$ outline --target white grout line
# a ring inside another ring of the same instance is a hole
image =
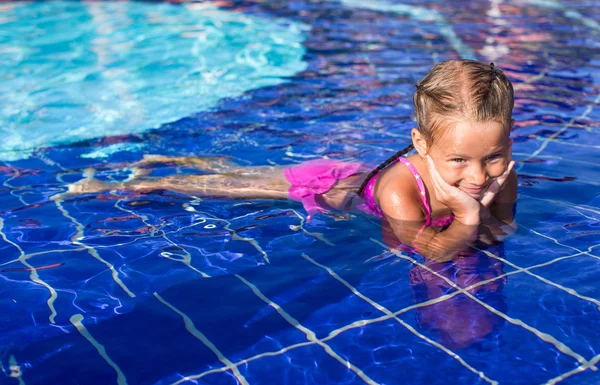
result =
[[[229,227],[233,224],[229,221],[221,218],[217,218],[212,216],[205,213],[200,213],[202,214],[216,220],[221,221],[225,223],[224,229],[228,230],[232,235],[232,240],[248,242],[258,251],[261,253],[266,263],[270,263],[268,255],[262,248],[254,238],[249,238],[238,235],[236,231]],[[186,211],[190,212],[199,213],[193,206],[188,205],[184,205]]]
[[[415,309],[428,306],[439,303],[454,297],[462,293],[501,279],[505,277],[517,274],[523,271],[546,266],[564,259],[572,258],[583,254],[583,252],[575,254],[557,258],[551,261],[506,273],[500,275],[487,280],[481,281],[464,288],[442,296],[406,307],[395,312],[390,316],[387,315],[367,320],[359,320],[331,331],[327,337],[320,339],[320,341],[324,342],[328,341],[349,330],[385,321],[399,315]],[[306,342],[288,346],[277,351],[266,352],[244,359],[234,364],[235,366],[244,365],[255,360],[265,357],[270,357],[283,354],[294,349],[315,344],[317,342]],[[226,366],[221,368],[213,369],[194,376],[195,380],[210,374],[228,371]]]
[[[173,253],[164,251],[159,254],[163,257],[177,262],[180,262],[201,275],[205,278],[209,278],[209,275],[191,265],[191,256],[187,250],[176,243],[169,238],[164,230],[160,229],[157,231],[163,239],[173,246],[177,248],[182,251],[182,254]],[[115,202],[114,207],[121,211],[126,212],[139,218],[147,227],[151,229],[152,234],[153,236],[156,227],[148,223],[148,219],[146,216],[137,214],[137,213],[131,210],[121,207],[119,203],[124,200],[120,199]]]
[[[50,311],[49,320],[51,324],[55,324],[55,319],[57,312],[54,306],[54,303],[58,296],[58,295],[55,289],[47,283],[39,278],[39,275],[36,268],[27,261],[29,257],[19,245],[9,240],[4,232],[4,219],[0,216],[0,237],[6,242],[12,245],[19,251],[20,255],[17,260],[29,269],[30,273],[29,276],[31,281],[46,288],[49,292],[50,296],[47,301],[47,305]]]
[[[476,248],[478,250],[482,252],[491,258],[502,261],[502,262],[539,280],[545,283],[555,287],[571,295],[586,301],[594,303],[600,311],[600,301],[594,298],[585,296],[580,294],[575,290],[561,285],[545,278],[529,271],[529,269],[525,269],[511,262],[504,258],[497,256],[490,252],[484,249]]]
[[[101,257],[95,248],[82,242],[84,238],[84,226],[73,217],[68,212],[62,205],[62,199],[55,199],[54,202],[60,212],[76,226],[76,233],[71,238],[71,242],[76,245],[84,247],[91,256],[102,263],[111,271],[111,275],[114,281],[126,292],[129,297],[134,298],[135,294],[124,284],[113,265]]]
[[[554,378],[545,383],[545,385],[553,385],[567,378],[591,368],[600,361],[600,354],[592,358],[586,365],[582,365],[572,370]]]
[[[577,205],[567,202],[536,197],[524,194],[520,194],[519,197],[525,197],[536,200],[547,202],[558,205],[567,207],[568,208],[574,210],[581,215],[586,218],[594,221],[598,221],[598,218],[591,217],[584,214],[579,211],[579,210],[583,211],[587,211],[596,214],[600,215],[600,211],[596,208],[591,206],[587,206]]]
[[[470,365],[460,356],[436,341],[434,341],[420,333],[411,326],[396,316],[388,309],[362,294],[354,287],[334,272],[332,269],[317,262],[302,252],[302,257],[315,265],[324,269],[334,278],[340,282],[349,289],[357,296],[362,299],[381,312],[389,316],[399,323],[420,339],[422,339],[441,350],[456,360],[467,369],[488,383],[496,385],[498,382],[490,379],[482,372],[477,370]]]
[[[560,243],[559,241],[553,238],[538,232],[532,229],[522,225],[519,226],[522,227],[539,236],[552,240],[555,244],[577,251],[578,253],[585,254],[591,257],[596,259],[600,259],[600,256],[597,256],[592,254],[588,251],[581,251],[580,249]],[[590,248],[594,248],[600,245],[595,245]]]
[[[563,133],[570,127],[571,127],[576,120],[585,118],[591,113],[593,109],[600,101],[600,95],[599,93],[592,103],[587,106],[587,107],[581,115],[573,118],[559,130],[547,138],[544,139],[540,147],[524,160],[529,160],[539,155],[546,148],[550,141],[552,141],[559,135]],[[518,171],[522,168],[525,163],[520,163],[519,168],[516,170]],[[561,142],[559,143],[576,145],[575,143]],[[589,147],[595,147],[593,146],[586,146]],[[596,147],[600,148],[600,146]]]
[[[463,294],[476,302],[491,312],[497,315],[514,325],[519,326],[531,332],[544,341],[553,345],[557,349],[563,353],[572,357],[577,360],[580,364],[584,365],[588,363],[585,358],[572,350],[565,344],[559,341],[554,337],[535,328],[518,319],[513,318],[501,312],[490,306],[473,295],[468,291],[461,288],[452,281],[425,265],[420,263],[414,259],[401,253],[399,250],[391,249],[386,245],[375,239],[371,238],[372,241],[377,244],[388,250],[397,256],[414,264],[421,267],[440,278],[457,290],[462,290],[462,294]]]
[[[342,4],[349,7],[365,9],[380,12],[392,12],[398,14],[405,15],[418,22],[428,22],[432,21],[436,23],[440,33],[455,51],[462,59],[475,59],[476,55],[468,45],[464,43],[454,30],[452,24],[447,21],[443,15],[434,9],[414,5],[398,3],[391,3],[384,0],[372,0],[368,1],[354,0],[340,0]]]
[[[538,158],[545,159],[552,159],[559,160],[562,162],[581,164],[589,166],[597,167],[597,163],[571,159],[562,157],[557,155],[538,155]],[[529,156],[532,154],[527,153],[513,152],[513,156]]]
[[[248,286],[253,292],[257,296],[266,303],[273,308],[289,323],[297,329],[304,333],[310,342],[295,345],[295,347],[307,346],[315,344],[320,346],[332,357],[342,364],[348,369],[352,371],[367,384],[372,385],[377,385],[378,383],[372,379],[361,370],[347,360],[340,356],[328,345],[316,337],[315,333],[305,327],[301,324],[278,305],[269,299],[254,285],[238,274],[233,275]],[[234,364],[230,363],[222,371],[222,368],[210,370],[197,375],[186,376],[171,385],[178,385],[187,381],[193,381],[203,377],[209,374],[226,371],[238,366],[252,360],[244,360]],[[261,356],[268,356],[266,354]]]
[[[76,314],[70,317],[70,322],[74,325],[81,335],[91,343],[96,349],[102,358],[116,371],[117,375],[117,385],[127,385],[127,381],[124,374],[116,363],[110,358],[106,352],[105,347],[96,340],[89,332],[82,323],[83,317],[81,314]]]
[[[232,364],[232,362],[225,357],[222,353],[205,335],[196,328],[192,320],[187,315],[165,300],[157,293],[155,291],[154,295],[159,301],[182,317],[184,321],[185,326],[189,333],[199,340],[214,353],[223,364],[232,372],[238,383],[244,385],[248,385],[248,383],[244,376],[240,373],[238,368]]]
[[[378,384],[361,370],[347,360],[340,356],[329,346],[316,337],[315,333],[301,324],[278,305],[269,299],[254,285],[238,274],[234,275],[249,287],[259,298],[272,307],[290,324],[305,334],[308,340],[319,345],[332,357],[352,371],[362,379],[366,383],[370,385]]]

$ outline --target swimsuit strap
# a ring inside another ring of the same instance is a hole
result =
[[[453,214],[432,220],[431,215],[431,208],[428,201],[425,186],[419,173],[414,165],[404,157],[400,156],[394,162],[400,162],[406,166],[411,172],[415,178],[425,213],[426,213],[425,223],[418,235],[423,231],[425,227],[432,226],[437,227],[449,225],[453,219]],[[363,194],[364,204],[358,206],[358,209],[367,213],[375,215],[379,217],[385,216],[379,207],[375,202],[374,191],[376,180],[380,173],[379,172],[373,176],[366,185]]]
[[[414,165],[409,161],[406,158],[400,157],[397,160],[405,165],[412,173],[416,181],[424,208],[427,215],[426,217],[426,221],[425,225],[428,226],[431,222],[431,209],[427,200],[426,192],[424,184],[420,175]]]

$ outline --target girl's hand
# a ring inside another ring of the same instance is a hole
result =
[[[456,187],[452,186],[445,182],[435,167],[432,159],[426,155],[426,160],[435,194],[436,198],[442,203],[450,208],[453,212],[456,220],[466,225],[478,225],[480,222],[480,203],[469,195]]]
[[[480,200],[481,205],[486,209],[490,207],[497,194],[504,188],[504,183],[508,178],[515,164],[515,162],[511,160],[508,165],[506,171],[500,176],[494,180],[486,190],[482,196]]]

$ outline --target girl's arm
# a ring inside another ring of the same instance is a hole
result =
[[[516,172],[512,168],[515,163],[511,162],[508,167],[506,180],[497,193],[489,194],[485,194],[481,202],[481,221],[480,232],[483,234],[491,235],[492,241],[502,240],[507,236],[512,235],[516,230],[516,224],[514,220],[518,181]]]
[[[457,188],[447,184],[437,172],[431,160],[427,157],[428,165],[436,198],[453,210],[455,218],[451,225],[442,232],[436,232],[433,228],[425,226],[425,214],[422,208],[422,203],[415,183],[406,183],[407,179],[412,177],[412,175],[405,178],[386,178],[387,182],[382,183],[379,204],[387,219],[393,232],[401,242],[412,247],[423,256],[432,260],[442,262],[451,260],[454,256],[468,248],[471,243],[476,239],[480,220],[480,203],[476,200]]]
[[[477,239],[478,229],[478,224],[466,224],[454,219],[450,226],[441,232],[437,232],[431,227],[425,227],[425,222],[408,221],[392,218],[386,212],[386,218],[394,234],[401,243],[411,246],[416,251],[427,259],[437,262],[445,262],[450,261],[458,254],[468,249],[471,244]]]

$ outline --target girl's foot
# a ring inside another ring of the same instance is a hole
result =
[[[67,185],[67,191],[55,195],[50,199],[57,200],[70,195],[74,195],[92,193],[107,191],[117,188],[119,184],[97,180],[99,179],[94,178],[95,170],[91,168],[89,168],[84,171],[83,176],[84,178],[76,182]]]
[[[69,185],[66,194],[80,194],[93,193],[107,191],[111,190],[117,187],[115,183],[106,182],[93,178],[85,178]]]

